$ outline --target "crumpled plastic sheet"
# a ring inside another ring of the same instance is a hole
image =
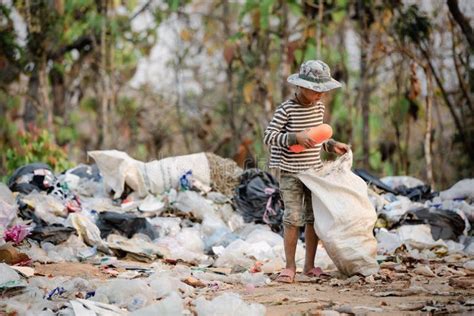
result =
[[[4,232],[4,237],[5,241],[12,241],[16,244],[18,244],[24,240],[30,233],[30,227],[29,227],[25,225],[18,224],[8,229]]]

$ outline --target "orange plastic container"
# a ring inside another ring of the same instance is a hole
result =
[[[321,124],[321,125],[309,129],[308,133],[311,138],[318,144],[323,142],[331,137],[333,133],[331,126],[327,124]],[[305,150],[306,148],[301,145],[298,144],[290,146],[290,151],[294,152],[295,153],[299,153]]]

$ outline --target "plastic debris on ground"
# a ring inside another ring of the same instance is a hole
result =
[[[233,293],[225,293],[209,301],[204,298],[200,297],[195,301],[196,307],[196,311],[198,316],[205,315],[214,315],[218,316],[231,315],[239,315],[256,316],[265,315],[266,308],[260,304],[248,304],[241,299],[237,294]]]
[[[54,174],[46,164],[32,164],[18,169],[9,179],[9,187],[0,183],[0,280],[0,290],[7,295],[0,305],[0,313],[26,315],[191,315],[265,315],[266,306],[248,301],[247,295],[279,285],[273,278],[286,266],[281,225],[283,207],[276,180],[267,173],[254,169],[243,171],[235,167],[235,162],[207,153],[167,158],[145,164],[117,151],[98,151],[89,153],[98,165],[79,165],[60,174]],[[319,276],[315,282],[336,288],[356,284],[374,284],[383,280],[391,284],[408,272],[418,278],[436,279],[442,276],[450,276],[449,286],[456,289],[467,289],[472,285],[469,280],[474,270],[474,239],[471,234],[474,215],[472,179],[465,179],[438,194],[416,178],[402,176],[381,178],[359,169],[358,173],[369,185],[360,185],[361,190],[351,189],[356,196],[363,196],[360,209],[355,217],[367,219],[363,224],[345,229],[344,234],[357,229],[362,241],[351,238],[351,249],[358,243],[369,245],[362,251],[351,252],[352,258],[360,258],[366,251],[367,257],[347,269],[338,260],[348,254],[336,247],[328,232],[322,231],[315,262]],[[381,311],[379,307],[327,305],[327,313]],[[305,243],[299,239],[296,251],[298,277],[304,265]],[[421,285],[408,278],[403,285],[409,284],[409,293],[425,293]],[[343,200],[338,192],[327,192],[327,201],[319,200],[318,208],[334,204],[332,194]],[[401,291],[381,291],[373,293],[378,297],[406,295]],[[358,266],[365,266],[368,277],[347,277],[340,273],[366,272]],[[344,176],[360,184],[360,179],[345,169]],[[217,164],[225,164],[225,174],[218,174]],[[351,223],[350,217],[346,214],[340,221]],[[375,225],[376,246],[370,227]],[[374,266],[375,258],[380,263],[381,271]],[[330,222],[324,215],[319,224]],[[339,174],[337,186],[345,181]],[[93,270],[85,274],[83,266]],[[329,181],[328,173],[322,179]]]

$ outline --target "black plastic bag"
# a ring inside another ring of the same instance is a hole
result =
[[[280,230],[282,221],[283,211],[283,202],[281,197],[278,183],[272,175],[259,169],[248,169],[241,175],[240,182],[236,189],[233,201],[237,210],[243,217],[245,222],[265,223],[270,225],[275,229]]]
[[[26,220],[32,220],[36,224],[34,228],[31,232],[27,237],[40,242],[50,242],[56,245],[66,241],[75,230],[74,228],[68,227],[58,224],[49,224],[36,215],[33,208],[32,209],[20,199],[18,201],[19,207],[19,211],[18,215],[22,218]]]
[[[396,191],[401,195],[408,197],[410,200],[415,201],[422,201],[429,200],[438,195],[438,193],[434,192],[431,191],[431,187],[428,185],[420,185],[415,187],[409,188],[404,185],[403,185],[396,187]]]
[[[396,226],[402,225],[406,225],[429,224],[431,228],[431,234],[434,240],[438,240],[440,239],[457,241],[464,231],[466,223],[462,217],[455,212],[450,210],[419,208],[421,209],[411,210],[404,214],[399,222]]]
[[[377,177],[373,175],[367,171],[363,169],[354,169],[354,173],[360,177],[367,183],[387,192],[397,195],[402,195],[407,197],[413,201],[422,201],[429,200],[438,195],[437,191],[432,193],[430,185],[421,185],[414,187],[409,188],[405,185],[401,185],[393,189],[389,186],[384,183]]]
[[[9,179],[7,184],[12,192],[18,192],[28,194],[35,190],[38,191],[47,191],[56,182],[56,178],[50,167],[46,164],[42,163],[33,163],[21,167],[15,170],[15,171]]]
[[[39,242],[48,242],[52,243],[56,245],[65,242],[69,238],[71,234],[75,232],[75,229],[70,227],[66,227],[62,225],[58,224],[53,224],[48,226],[37,226],[32,230],[30,235],[26,238],[29,238],[35,240]]]
[[[72,174],[79,177],[80,178],[92,180],[97,182],[101,182],[102,177],[99,170],[97,165],[96,164],[90,165],[81,164],[64,172],[67,174]]]
[[[126,237],[129,238],[133,237],[133,235],[139,233],[144,234],[148,236],[153,240],[158,237],[152,225],[145,218],[139,217],[129,214],[125,214],[113,212],[102,212],[98,214],[97,226],[101,232],[101,237],[106,238],[109,234],[113,233],[117,233]]]
[[[371,174],[367,171],[363,169],[354,169],[353,172],[360,177],[369,185],[373,185],[378,188],[390,193],[397,194],[399,193],[384,183],[377,177]]]

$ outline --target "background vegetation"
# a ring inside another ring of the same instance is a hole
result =
[[[275,108],[292,93],[285,80],[306,59],[322,59],[331,66],[334,77],[344,83],[344,88],[330,94],[326,100],[327,122],[332,125],[337,139],[351,144],[355,153],[355,166],[368,169],[380,175],[414,175],[441,189],[474,173],[474,108],[473,104],[474,72],[471,54],[474,48],[474,34],[471,26],[474,7],[471,1],[287,0],[198,0],[190,1],[168,0],[45,0],[3,1],[0,5],[0,174],[4,177],[21,164],[38,160],[49,163],[59,171],[86,159],[86,150],[113,148],[126,151],[137,159],[145,160],[200,151],[209,151],[235,159],[241,164],[264,166],[268,150],[262,145],[262,134]]]

